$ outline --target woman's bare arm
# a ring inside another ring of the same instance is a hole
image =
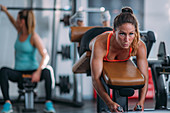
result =
[[[102,49],[100,44],[98,43],[94,43],[92,47],[92,52],[90,64],[91,68],[92,79],[93,85],[99,95],[102,99],[107,105],[109,107],[110,111],[115,112],[115,111],[118,112],[117,109],[117,108],[119,105],[111,100],[110,96],[107,93],[102,83],[101,82],[100,78],[102,74],[103,66],[103,58],[105,54],[105,51]]]
[[[17,31],[19,30],[17,26],[17,22],[16,21],[11,14],[10,14],[5,6],[2,6],[0,3],[0,6],[1,10],[5,12],[9,19],[12,24],[13,24]]]
[[[38,50],[42,58],[38,68],[36,72],[32,74],[36,74],[35,75],[32,79],[32,82],[38,82],[40,79],[41,70],[46,67],[47,64],[49,60],[49,56],[46,49],[45,48],[43,44],[41,39],[37,33],[34,33],[32,37],[33,39],[33,44]]]
[[[141,105],[143,110],[144,110],[144,103],[148,88],[148,67],[147,56],[147,52],[145,44],[141,41],[140,41],[137,53],[137,65],[139,69],[143,75],[145,79],[145,86],[141,89],[140,90],[139,102],[137,104]]]

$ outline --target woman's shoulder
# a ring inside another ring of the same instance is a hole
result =
[[[93,45],[95,48],[100,48],[100,49],[104,48],[105,49],[107,45],[107,38],[109,34],[109,32],[105,32],[101,34],[96,36],[95,38],[91,40],[90,45],[89,46],[91,50],[92,48]]]
[[[145,44],[141,39],[138,44],[137,54],[145,55],[147,51],[146,45]]]
[[[40,36],[35,32],[34,31],[31,35],[31,42],[33,45],[38,42],[42,41],[41,40]]]
[[[109,38],[107,38],[109,34],[108,31],[107,33],[103,33],[97,37],[95,41],[95,46],[96,44],[97,48],[99,48],[103,50],[107,49],[107,39]]]
[[[34,31],[31,35],[33,36],[31,37],[35,37],[39,35],[35,32]]]
[[[142,47],[146,47],[145,43],[141,40],[139,40],[138,47],[138,48]]]
[[[97,39],[100,40],[107,40],[108,35],[112,32],[108,31],[106,32],[105,32],[97,36]]]
[[[33,32],[31,35],[31,37],[33,40],[38,39],[41,37],[37,34],[39,33]]]

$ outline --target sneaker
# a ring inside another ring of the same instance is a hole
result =
[[[47,113],[55,113],[56,112],[53,106],[53,103],[50,101],[49,101],[45,103],[45,110],[43,110]]]
[[[12,106],[13,105],[7,102],[3,105],[3,108],[1,112],[2,113],[12,113],[13,111]]]

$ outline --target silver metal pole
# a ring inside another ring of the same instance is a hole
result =
[[[77,77],[77,74],[73,74],[73,78],[74,84],[72,85],[74,85],[73,100],[73,101],[78,102],[82,102],[82,76],[78,75]],[[73,59],[73,63],[74,65],[77,59],[77,52],[78,54],[77,49],[77,45],[75,42],[73,46],[74,46],[74,54]],[[77,9],[77,0],[73,0],[72,7],[72,12],[73,14],[76,13]]]

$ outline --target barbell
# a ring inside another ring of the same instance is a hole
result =
[[[48,8],[34,7],[35,8],[31,7],[7,7],[8,10],[23,10],[23,9],[27,10],[31,10],[44,11],[58,11],[56,10],[63,11],[71,11],[71,8]]]

